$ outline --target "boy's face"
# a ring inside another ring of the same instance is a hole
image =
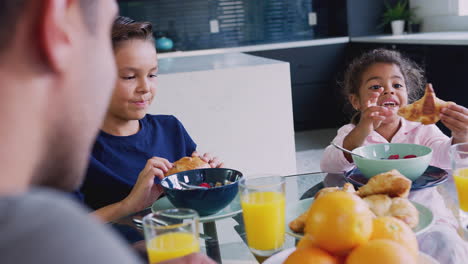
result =
[[[383,121],[383,123],[388,123],[400,120],[397,114],[398,109],[408,103],[408,96],[405,79],[400,69],[397,65],[388,63],[375,63],[368,68],[362,75],[361,81],[361,85],[359,89],[359,95],[350,95],[351,102],[354,108],[358,110],[362,110],[367,107],[371,99],[371,94],[378,91],[380,94],[376,101],[376,105],[385,107],[390,110],[393,114]]]
[[[157,74],[158,68],[156,51],[154,46],[151,42],[143,40],[136,39],[123,42],[116,48],[115,55],[118,74],[115,88],[113,94],[108,112],[108,116],[124,120],[138,120],[144,117],[155,95],[157,83]]]

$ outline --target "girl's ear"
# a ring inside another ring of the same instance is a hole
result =
[[[350,94],[348,98],[351,104],[355,110],[359,111],[361,107],[359,100],[359,97],[355,94]]]

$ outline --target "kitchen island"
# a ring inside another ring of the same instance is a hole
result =
[[[199,152],[208,152],[219,157],[227,167],[237,169],[249,177],[270,174],[293,174],[296,170],[293,119],[289,63],[240,53],[228,53],[196,56],[159,58],[158,86],[155,99],[149,110],[150,114],[166,114],[175,115],[183,124],[193,139],[197,143]]]

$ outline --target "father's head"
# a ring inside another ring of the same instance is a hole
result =
[[[35,175],[28,182],[33,184],[46,185],[72,191],[81,182],[87,162],[90,148],[105,113],[114,84],[116,74],[110,34],[111,26],[117,12],[116,0],[0,0],[0,119],[3,123],[0,127],[0,145],[7,147],[0,150],[0,162],[24,174]],[[13,179],[17,175],[7,175]]]

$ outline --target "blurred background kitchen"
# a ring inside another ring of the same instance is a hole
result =
[[[417,62],[425,69],[427,80],[433,84],[439,98],[468,106],[468,0],[412,0],[408,1],[385,0],[120,0],[120,14],[136,19],[153,22],[159,61],[159,86],[157,95],[150,112],[175,115],[182,121],[201,149],[219,155],[230,166],[252,175],[269,174],[288,174],[319,171],[319,161],[323,150],[335,135],[337,128],[348,122],[349,118],[339,84],[346,66],[352,58],[367,50],[380,47],[399,50]]]

